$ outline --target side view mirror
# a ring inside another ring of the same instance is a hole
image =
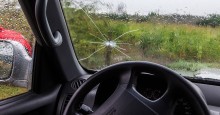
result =
[[[30,81],[32,69],[32,59],[29,55],[26,49],[20,42],[12,40],[0,40],[0,84],[10,84],[15,86],[24,87],[28,87]]]

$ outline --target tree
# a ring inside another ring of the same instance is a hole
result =
[[[213,14],[209,15],[209,17],[202,19],[202,20],[197,22],[196,24],[202,26],[210,26],[214,28],[217,26],[220,26],[220,15],[216,14]]]
[[[26,19],[19,5],[17,0],[0,0],[1,5],[0,6],[0,25],[7,29],[14,30],[20,32],[33,46],[34,42],[34,35],[30,32],[28,31],[31,31],[30,27],[26,20]]]

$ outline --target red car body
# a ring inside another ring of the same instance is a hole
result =
[[[23,35],[18,32],[11,30],[4,29],[4,28],[0,26],[0,40],[11,40],[16,41],[20,43],[24,46],[27,51],[30,57],[32,54],[32,48],[28,41],[25,39]]]

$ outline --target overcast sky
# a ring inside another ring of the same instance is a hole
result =
[[[207,14],[211,14],[215,13],[216,14],[220,14],[220,0],[100,0],[106,3],[109,3],[113,5],[113,9],[116,9],[118,5],[122,3],[126,5],[126,9],[128,13],[133,14],[136,12],[137,12],[141,14],[147,14],[150,12],[155,11],[153,12],[158,12],[161,14],[171,14],[175,13],[182,14],[188,14],[202,16],[206,16]],[[105,10],[106,12],[106,8],[101,10]]]

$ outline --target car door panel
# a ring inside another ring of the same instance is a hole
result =
[[[11,100],[6,100],[1,102],[0,104],[1,108],[0,106],[1,115],[21,115],[45,106],[51,104],[49,103],[53,103],[57,98],[57,96],[59,92],[60,86],[58,86],[52,90],[42,94],[36,94],[32,93],[26,94],[20,99],[9,101]]]

